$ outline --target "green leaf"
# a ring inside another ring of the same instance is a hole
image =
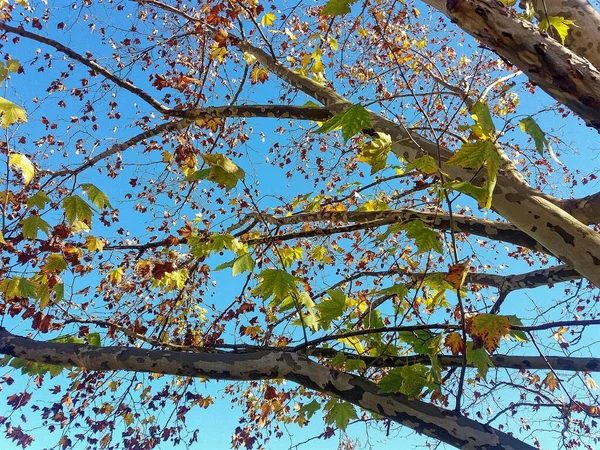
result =
[[[423,253],[432,250],[441,254],[443,250],[441,244],[437,238],[438,234],[437,232],[425,226],[425,225],[422,221],[417,219],[401,226],[406,232],[407,237],[413,239],[418,249],[418,253]]]
[[[19,277],[15,277],[11,279],[5,279],[0,281],[0,292],[4,293],[5,299],[8,300],[21,297],[26,298],[37,298],[37,285],[33,282],[25,278]]]
[[[84,192],[87,193],[88,199],[96,206],[102,210],[107,206],[112,209],[108,196],[105,193],[101,191],[93,184],[86,183],[81,185]]]
[[[388,134],[377,132],[375,137],[370,141],[360,146],[360,152],[357,158],[360,161],[370,165],[371,167],[371,175],[385,168],[387,164],[387,158],[390,151],[392,143],[391,138]]]
[[[203,169],[196,171],[189,175],[184,179],[187,181],[196,181],[200,180],[207,179],[211,172],[211,169]]]
[[[473,185],[471,182],[466,181],[462,182],[454,182],[450,184],[450,188],[457,191],[468,195],[472,197],[477,200],[480,205],[485,205],[488,198],[488,189]]]
[[[536,148],[537,152],[541,155],[543,155],[545,146],[548,146],[548,140],[546,139],[545,134],[534,119],[532,117],[528,117],[519,121],[519,126],[521,130],[529,135],[534,141]]]
[[[298,297],[298,303],[306,308],[306,311],[302,313],[303,324],[308,327],[316,331],[318,327],[319,320],[315,313],[315,304],[314,302],[307,292],[302,292]]]
[[[427,330],[418,330],[414,331],[405,331],[397,333],[399,341],[406,343],[412,347],[413,352],[424,355],[431,355],[433,352],[432,344],[435,344],[435,341],[438,335],[434,334]]]
[[[331,424],[335,423],[336,427],[341,430],[345,429],[349,423],[351,419],[356,419],[357,415],[354,406],[347,402],[341,401],[337,401],[329,411],[326,417],[326,423]]]
[[[101,338],[99,333],[95,332],[93,333],[89,333],[85,336],[87,340],[89,345],[98,347],[101,346]]]
[[[448,160],[447,164],[467,168],[478,169],[482,167],[487,160],[491,158],[500,160],[495,148],[494,141],[486,140],[470,143],[466,143]]]
[[[67,220],[71,224],[77,220],[79,220],[89,224],[91,223],[92,215],[92,208],[87,202],[77,195],[71,195],[73,196],[66,197],[63,202],[63,206]]]
[[[379,381],[378,385],[380,393],[395,393],[399,392],[413,399],[419,396],[422,390],[427,384],[427,367],[422,364],[415,364],[397,368],[392,370],[383,378]]]
[[[490,367],[494,367],[493,363],[489,357],[488,353],[486,351],[483,347],[473,350],[473,342],[467,342],[467,364],[472,365],[477,368],[479,375],[485,380],[488,371]]]
[[[49,235],[49,231],[51,228],[50,224],[44,220],[39,216],[35,215],[31,215],[21,221],[22,226],[22,230],[23,236],[27,239],[33,240],[37,239],[37,235],[39,230],[43,231],[46,235]]]
[[[574,22],[561,16],[551,16],[540,21],[539,28],[542,31],[547,31],[550,25],[555,29],[559,36],[562,44],[564,45],[566,36],[568,35],[569,30],[571,26],[574,26]]]
[[[491,115],[489,107],[486,103],[478,102],[474,105],[473,105],[469,111],[477,124],[481,129],[486,136],[490,137],[494,137],[495,127]]]
[[[2,115],[2,128],[5,129],[19,120],[26,122],[27,120],[26,114],[25,110],[21,107],[10,101],[0,96],[0,112]]]
[[[232,276],[236,276],[247,271],[251,272],[254,268],[255,264],[254,260],[250,254],[247,253],[234,260],[232,267]]]
[[[14,73],[19,71],[20,65],[19,61],[15,59],[11,59],[7,61],[6,66],[6,67],[8,71]]]
[[[351,137],[358,133],[363,129],[371,126],[370,114],[362,105],[356,104],[339,113],[321,125],[321,127],[316,130],[315,133],[327,133],[327,132],[341,129],[344,141],[347,141]]]
[[[404,284],[395,284],[393,286],[379,290],[377,293],[379,295],[395,295],[400,298],[400,299],[405,298],[409,291],[409,288]]]
[[[303,253],[304,249],[301,247],[289,247],[285,248],[279,248],[276,253],[281,257],[282,263],[284,267],[290,267],[294,261],[301,260],[303,257]]]
[[[335,16],[347,14],[351,11],[350,6],[357,0],[329,0],[325,5],[323,9],[320,14],[322,16]]]
[[[244,179],[245,175],[244,171],[233,162],[232,160],[221,154],[216,153],[210,154],[202,155],[202,160],[211,167],[207,179],[225,187],[227,191],[236,186],[237,182]]]
[[[27,208],[30,209],[34,207],[41,210],[45,207],[46,203],[50,203],[50,199],[46,193],[42,191],[39,191],[27,200]]]
[[[413,160],[413,161],[406,165],[405,169],[406,173],[412,170],[416,170],[428,174],[433,174],[438,173],[439,169],[436,159],[429,155],[425,155],[420,157]]]
[[[318,401],[314,400],[311,401],[311,402],[307,404],[302,406],[298,411],[299,413],[304,414],[306,419],[310,419],[321,407],[321,405]]]
[[[518,341],[524,342],[528,342],[529,340],[526,335],[523,331],[515,330],[511,330],[510,335],[516,339]],[[521,320],[515,315],[507,315],[509,316],[505,316],[509,319],[510,324],[513,325],[522,326],[523,324]]]
[[[62,335],[50,340],[50,342],[60,343],[67,344],[84,344],[85,342],[81,339],[71,334],[67,334],[69,335]]]
[[[44,270],[47,272],[55,272],[59,273],[67,268],[67,262],[61,254],[55,253],[51,253],[46,259],[46,263],[44,266]]]
[[[363,370],[366,369],[366,362],[361,359],[348,359],[346,362],[345,367],[347,371]]]
[[[338,289],[327,291],[329,298],[319,303],[315,308],[319,311],[321,324],[325,325],[324,328],[328,328],[328,324],[332,321],[340,317],[343,313],[345,305],[346,296],[344,292]]]
[[[58,302],[64,299],[64,283],[57,283],[53,288],[53,290],[55,294],[55,301]]]
[[[277,269],[264,269],[259,275],[261,281],[258,287],[254,288],[253,293],[265,299],[269,299],[272,295],[277,300],[282,300],[289,295],[297,293],[297,289],[296,284],[298,279],[283,270]]]
[[[25,155],[18,153],[11,153],[9,160],[9,165],[17,168],[22,172],[23,178],[26,185],[32,180],[35,174],[35,170],[33,165],[29,159]],[[2,119],[4,120],[5,115]]]

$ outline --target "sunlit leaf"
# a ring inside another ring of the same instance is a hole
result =
[[[384,169],[387,165],[387,158],[391,148],[392,142],[390,136],[384,133],[377,132],[375,137],[370,141],[360,146],[360,151],[357,159],[360,161],[370,165],[371,169],[370,174],[372,175],[377,172]]]
[[[347,14],[351,11],[350,6],[357,0],[329,0],[325,5],[321,12],[321,16],[334,16]]]
[[[494,367],[493,363],[485,349],[486,348],[481,348],[473,349],[473,342],[467,342],[467,363],[474,366],[478,371],[478,373],[484,380],[490,367]]]
[[[478,314],[470,319],[470,329],[468,330],[471,336],[479,338],[483,342],[483,346],[491,353],[499,346],[500,339],[510,333],[510,328],[511,324],[509,318],[505,316],[494,314]]]
[[[7,128],[11,125],[20,120],[27,123],[27,118],[25,110],[21,107],[10,101],[0,96],[0,112],[2,115],[2,122],[1,124],[3,129]]]
[[[356,104],[337,114],[332,118],[323,123],[314,133],[326,133],[332,131],[342,129],[342,138],[346,141],[350,138],[364,129],[370,127],[371,123],[369,112],[360,104]]]
[[[87,223],[91,223],[93,213],[91,206],[87,202],[77,195],[67,196],[63,201],[63,206],[67,220],[71,224],[77,220],[80,220]]]
[[[21,221],[22,226],[22,230],[23,236],[27,239],[33,240],[37,239],[38,231],[42,230],[41,231],[48,235],[51,228],[51,225],[39,216],[37,215],[30,215]]]
[[[103,192],[99,190],[96,186],[92,184],[87,183],[81,185],[83,191],[87,194],[88,198],[93,205],[97,206],[101,210],[108,206],[108,207],[112,208],[108,196]]]
[[[271,26],[273,25],[276,18],[275,14],[274,14],[270,12],[265,14],[264,14],[261,19],[261,25],[264,27]]]
[[[273,295],[276,300],[282,300],[289,295],[297,293],[297,278],[283,270],[277,269],[264,269],[259,275],[261,282],[257,287],[252,290],[254,294],[268,300]]]
[[[422,221],[417,219],[401,226],[406,232],[407,236],[415,241],[419,253],[424,253],[432,250],[439,253],[443,252],[442,246],[438,239],[438,233],[435,231],[427,227]]]
[[[207,179],[225,187],[227,191],[236,186],[237,182],[244,179],[245,174],[243,170],[235,164],[232,160],[221,154],[213,154],[201,155],[204,162],[211,167],[210,171],[206,177]]]
[[[386,376],[379,381],[378,385],[380,393],[395,393],[399,392],[406,395],[410,398],[417,398],[427,383],[427,376],[428,368],[422,364],[414,364],[405,366],[391,370]]]
[[[439,169],[436,161],[431,155],[425,155],[415,159],[411,163],[407,164],[405,169],[407,173],[412,170],[416,170],[428,174],[433,174],[438,173]]]
[[[326,418],[326,424],[335,424],[336,427],[341,430],[344,430],[352,419],[356,419],[358,417],[356,413],[355,407],[351,404],[345,401],[337,400],[328,412]]]
[[[45,205],[50,202],[50,199],[46,193],[42,191],[39,191],[27,200],[27,208],[31,209],[31,208],[35,207],[40,210],[44,209]]]
[[[539,24],[539,29],[542,31],[547,31],[550,26],[556,30],[563,45],[571,27],[575,26],[574,22],[561,16],[549,16],[549,17],[542,19]]]
[[[10,166],[18,168],[21,172],[23,176],[24,182],[27,185],[33,178],[35,174],[35,170],[33,165],[31,161],[25,155],[18,153],[11,153],[9,158],[9,162]]]

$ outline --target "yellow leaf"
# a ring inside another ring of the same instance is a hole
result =
[[[243,60],[249,65],[251,65],[255,63],[257,59],[256,58],[255,56],[250,54],[251,53],[244,52],[243,56]]]
[[[95,236],[87,236],[86,239],[86,246],[90,252],[98,251],[103,252],[104,242],[102,239],[94,237]]]
[[[598,389],[598,385],[594,380],[594,379],[590,377],[586,377],[585,380],[586,385],[591,389],[595,391],[599,390]]]
[[[7,244],[5,240],[1,231],[0,232],[0,243],[3,244]]]
[[[23,108],[4,98],[0,96],[0,111],[2,114],[2,128],[6,129],[6,128],[19,120],[26,122],[27,120],[26,113]]]
[[[74,233],[83,232],[87,232],[91,231],[91,230],[90,226],[83,221],[76,221],[71,225],[71,231]]]
[[[11,153],[9,160],[9,164],[14,167],[18,168],[22,173],[24,179],[24,183],[27,185],[33,178],[35,174],[35,170],[33,165],[29,159],[26,156],[19,153]]]
[[[119,267],[119,268],[113,270],[109,272],[108,277],[109,282],[114,285],[118,284],[122,279],[124,274],[124,272],[123,268]]]
[[[173,162],[174,158],[173,154],[167,151],[165,151],[161,154],[162,156],[162,162],[169,163]]]
[[[266,13],[261,19],[261,25],[264,27],[273,25],[276,18],[276,16],[272,13]]]

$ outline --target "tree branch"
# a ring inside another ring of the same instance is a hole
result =
[[[378,386],[362,377],[329,369],[322,365],[314,363],[295,353],[285,352],[259,352],[243,354],[232,353],[228,354],[190,353],[122,347],[95,347],[79,344],[63,344],[37,341],[13,335],[4,328],[0,328],[0,353],[37,363],[76,366],[87,370],[106,371],[120,370],[228,380],[249,380],[282,378],[329,395],[335,395],[364,409],[374,412],[426,435],[463,449],[514,450],[533,450],[533,447],[493,428],[421,401],[408,399],[405,395],[380,394]]]

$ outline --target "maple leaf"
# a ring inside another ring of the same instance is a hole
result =
[[[363,129],[371,126],[370,114],[362,105],[356,104],[339,113],[321,125],[314,133],[328,133],[326,132],[342,129],[342,136],[345,142]]]
[[[468,319],[468,329],[469,333],[472,337],[481,339],[484,347],[491,353],[496,350],[499,345],[500,338],[504,337],[510,333],[511,329],[511,324],[509,318],[505,316],[493,314],[479,314]]]
[[[16,122],[20,120],[26,123],[27,119],[25,110],[21,107],[10,101],[0,96],[0,112],[2,115],[2,128],[5,129]]]
[[[357,415],[354,406],[347,402],[343,401],[335,401],[333,405],[329,410],[326,417],[326,423],[331,424],[335,423],[337,428],[343,430],[347,427],[351,419],[356,419]]]
[[[27,186],[33,178],[35,174],[35,170],[33,165],[29,159],[25,155],[18,153],[12,153],[9,158],[9,164],[11,167],[15,167],[19,169],[23,176],[24,182]],[[1,111],[1,104],[0,109]],[[3,120],[4,122],[4,115]]]
[[[266,299],[270,298],[272,295],[277,300],[282,300],[292,293],[296,293],[297,291],[296,283],[298,282],[297,278],[287,273],[286,271],[277,269],[265,269],[258,275],[262,282],[253,291],[254,294]]]

